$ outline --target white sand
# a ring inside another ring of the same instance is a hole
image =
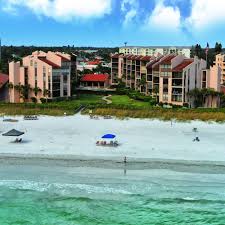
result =
[[[11,123],[0,121],[0,132],[2,133],[14,128],[27,133],[23,137],[24,143],[11,143],[15,138],[0,136],[0,153],[9,154],[13,153],[18,154],[37,154],[60,155],[67,155],[112,158],[112,157],[121,158],[125,156],[130,158],[167,159],[196,160],[219,161],[225,161],[225,124],[207,123],[195,121],[190,123],[173,123],[172,128],[170,122],[163,122],[156,120],[142,120],[138,119],[120,120],[106,120],[102,119],[98,120],[92,120],[87,116],[76,115],[71,117],[51,117],[43,116],[37,121],[24,121],[22,117],[16,117],[20,121],[17,123]],[[98,147],[94,144],[106,133],[113,133],[117,135],[117,140],[122,144],[118,148]],[[192,141],[195,135],[192,131],[195,126],[199,129],[198,135],[201,141],[197,143]]]

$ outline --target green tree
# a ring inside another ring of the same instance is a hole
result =
[[[34,87],[33,90],[34,93],[37,98],[38,93],[41,93],[43,91],[38,87]]]
[[[159,96],[158,98],[159,92],[159,87],[158,86],[154,86],[153,89],[153,93],[156,97],[157,102],[159,102]]]
[[[222,51],[222,44],[217,42],[216,41],[215,48],[215,54],[220,54]]]
[[[44,98],[45,96],[46,102],[48,102],[48,98],[50,93],[50,91],[46,89],[45,90],[44,88],[43,93]]]
[[[200,106],[202,106],[202,96],[201,92],[198,88],[194,88],[196,89],[193,89],[188,92],[188,96],[189,96],[192,101],[193,99],[193,107],[196,108]]]

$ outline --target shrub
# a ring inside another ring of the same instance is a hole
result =
[[[37,103],[37,98],[35,97],[31,97],[31,101],[34,103]]]
[[[163,105],[163,102],[159,102],[158,105],[162,107],[163,107],[164,103]]]
[[[47,99],[45,98],[40,98],[41,103],[46,103],[47,101]]]

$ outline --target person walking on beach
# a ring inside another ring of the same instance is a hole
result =
[[[128,163],[127,162],[127,157],[125,155],[124,160],[124,164]]]

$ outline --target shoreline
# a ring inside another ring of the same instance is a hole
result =
[[[55,155],[33,154],[4,154],[0,153],[0,161],[1,165],[28,165],[48,167],[54,166],[67,167],[76,167],[99,168],[106,169],[129,170],[151,170],[155,169],[166,170],[170,170],[178,172],[195,173],[220,174],[225,174],[225,161],[208,161],[186,160],[164,159],[159,159],[147,158],[143,159],[139,158],[128,158],[126,163],[122,162],[124,160],[117,157],[90,157],[86,156],[64,155]]]

